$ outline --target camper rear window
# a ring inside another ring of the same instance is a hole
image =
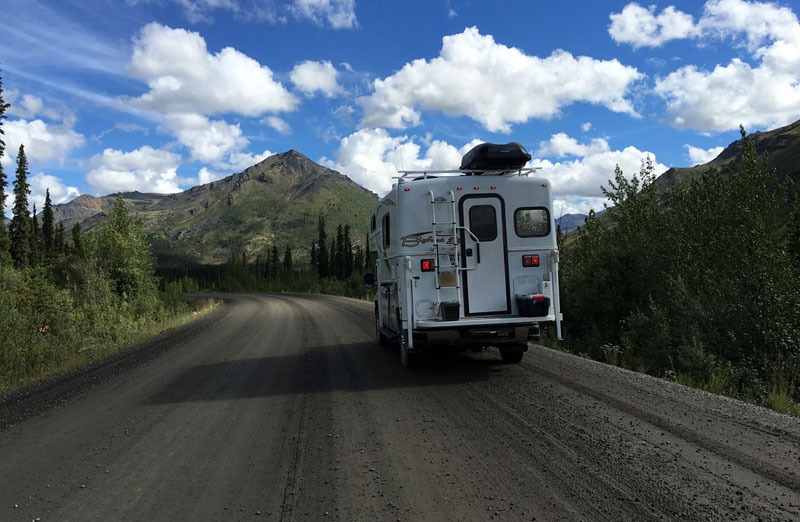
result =
[[[495,208],[491,205],[477,205],[469,208],[469,213],[470,229],[480,241],[494,241],[497,237],[497,221]]]
[[[543,237],[549,235],[550,231],[550,221],[548,208],[540,207],[532,208],[520,208],[515,210],[514,215],[515,233],[521,237]]]
[[[382,229],[383,243],[384,247],[390,247],[390,215],[386,214],[382,220]]]

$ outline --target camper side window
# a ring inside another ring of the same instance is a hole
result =
[[[515,210],[514,215],[515,233],[521,237],[543,237],[549,235],[550,231],[550,221],[548,209],[541,207],[533,208],[520,208]]]
[[[390,246],[390,215],[386,214],[383,218],[382,223],[382,230],[383,246],[387,248]]]

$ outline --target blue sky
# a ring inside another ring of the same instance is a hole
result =
[[[767,130],[800,119],[800,29],[796,5],[732,0],[663,3],[607,2],[490,2],[447,0],[404,2],[385,0],[4,0],[0,55],[5,100],[11,103],[4,126],[7,149],[2,165],[13,178],[15,150],[24,142],[29,161],[34,202],[40,207],[48,186],[55,202],[66,202],[81,193],[100,195],[127,190],[175,192],[238,172],[269,155],[293,148],[381,194],[387,190],[397,169],[456,168],[462,153],[479,141],[523,143],[552,183],[556,204],[569,213],[602,207],[601,187],[612,175],[616,163],[631,175],[649,154],[659,173],[670,166],[690,166],[710,160],[738,136],[739,123],[750,131]]]

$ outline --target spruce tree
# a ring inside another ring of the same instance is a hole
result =
[[[271,258],[270,263],[272,267],[273,277],[277,275],[278,270],[280,266],[279,250],[277,246],[273,246],[271,250]]]
[[[46,197],[42,214],[42,234],[43,258],[47,259],[54,257],[54,236],[55,232],[54,225],[54,217],[51,200],[48,187],[46,191]]]
[[[336,244],[335,254],[336,258],[336,273],[335,271],[336,276],[339,280],[343,280],[345,277],[345,256],[344,251],[345,247],[343,226],[340,223],[337,227]]]
[[[31,217],[30,256],[30,262],[31,266],[36,266],[40,265],[42,261],[41,249],[41,237],[37,214],[36,206],[34,202]]]
[[[321,214],[318,221],[318,250],[317,254],[318,258],[318,266],[317,266],[319,278],[325,278],[330,274],[329,257],[327,246],[327,238],[325,220]]]
[[[4,253],[9,251],[9,238],[5,223],[5,215],[4,213],[6,197],[5,189],[8,185],[6,175],[3,169],[1,161],[5,150],[5,144],[3,140],[4,131],[3,128],[3,120],[6,118],[5,111],[10,105],[3,101],[2,77],[0,77],[0,259],[4,258]]]
[[[328,265],[328,276],[335,277],[337,272],[337,268],[336,264],[337,260],[336,251],[336,238],[332,237],[330,244],[329,250]]]
[[[76,223],[72,229],[72,252],[77,256],[81,258],[85,258],[81,228],[79,223]]]
[[[344,274],[346,278],[350,276],[353,272],[353,266],[354,262],[352,248],[352,243],[350,235],[350,225],[345,225],[344,230],[344,243],[343,248],[344,260]]]
[[[292,254],[291,250],[289,246],[287,246],[284,255],[283,261],[283,265],[284,269],[288,272],[292,270]]]
[[[310,252],[310,265],[312,269],[316,270],[317,264],[317,249],[316,244],[313,240],[312,242]]]
[[[65,254],[65,246],[66,232],[64,226],[62,222],[57,225],[54,237],[54,251],[56,257],[60,255]]]
[[[13,261],[18,268],[28,267],[31,251],[30,247],[31,235],[31,221],[28,209],[28,196],[30,189],[27,180],[28,170],[26,157],[24,151],[24,146],[20,145],[17,157],[17,164],[16,179],[14,183],[14,189],[15,199],[12,211],[13,215],[10,225],[9,233],[11,242],[10,250]]]

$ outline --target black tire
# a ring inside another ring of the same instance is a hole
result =
[[[503,362],[507,364],[514,364],[518,363],[522,360],[524,353],[524,346],[520,343],[513,343],[499,349]]]
[[[386,336],[381,333],[382,325],[380,324],[380,320],[377,308],[375,310],[375,328],[377,341],[380,346],[387,346],[390,344],[390,340]]]
[[[397,338],[401,366],[405,368],[413,368],[419,365],[419,355],[410,353],[405,331],[401,328]],[[398,324],[403,325],[399,321]]]

